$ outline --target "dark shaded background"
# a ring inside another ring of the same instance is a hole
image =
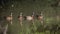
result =
[[[59,21],[60,23],[60,20],[57,22],[56,16],[60,16],[60,7],[59,3],[60,1],[58,0],[0,0],[0,16],[3,20],[1,21],[4,21],[3,17],[10,15],[11,11],[13,14],[13,25],[10,25],[9,28],[9,33],[14,34],[19,34],[20,32],[20,24],[19,24],[17,16],[19,16],[20,12],[24,12],[23,13],[24,16],[28,15],[32,15],[32,12],[35,12],[35,15],[39,14],[40,16],[40,12],[42,12],[44,17],[47,18],[51,18],[52,16],[53,21],[49,23],[56,24],[54,23],[58,24],[57,23],[60,24]],[[25,28],[27,26],[26,24]],[[25,22],[24,21],[24,23],[25,23]],[[49,24],[48,23],[48,25],[49,25]]]

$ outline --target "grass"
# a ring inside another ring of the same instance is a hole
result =
[[[50,34],[50,33],[49,29],[47,32],[47,30],[44,32],[40,32],[37,30],[39,26],[40,28],[38,29],[42,30],[43,28],[41,27],[43,27],[40,22],[41,21],[36,20],[35,19],[34,24],[33,26],[32,21],[26,21],[28,20],[24,21],[23,22],[23,26],[21,28],[20,24],[15,22],[16,23],[12,23],[14,24],[9,26],[10,31],[9,29],[10,34]],[[57,31],[59,32],[55,32],[58,34],[59,34],[60,31]],[[50,23],[50,20],[48,19],[47,21]],[[51,33],[53,34],[53,32]],[[52,19],[52,21],[53,21],[53,20]],[[45,23],[45,25],[46,25],[46,24]],[[50,24],[50,25],[51,25],[52,24]],[[9,34],[9,33],[8,32],[8,34]]]

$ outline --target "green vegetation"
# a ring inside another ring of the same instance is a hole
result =
[[[9,27],[8,27],[8,32],[7,32],[8,34],[50,34],[51,32],[53,34],[55,30],[53,29],[53,31],[50,31],[48,28],[51,28],[54,27],[56,25],[60,26],[60,7],[58,6],[57,7],[52,7],[51,4],[54,4],[56,1],[55,0],[40,0],[40,1],[39,0],[36,0],[35,2],[31,0],[31,1],[28,1],[28,0],[25,1],[24,0],[22,0],[22,2],[20,2],[19,0],[13,0],[13,1],[10,1],[3,6],[2,6],[2,8],[0,8],[0,10],[1,12],[0,12],[0,15],[2,17],[10,15],[11,11],[13,13],[13,24],[12,25],[9,22],[7,22],[9,24]],[[44,22],[45,24],[44,24],[44,28],[43,26],[39,20],[35,19],[35,21],[34,21],[34,25],[32,24],[32,21],[23,20],[23,26],[21,27],[17,17],[19,16],[20,12],[22,12],[23,13],[23,16],[32,15],[33,10],[35,12],[35,15],[39,14],[40,15],[40,12],[42,12],[44,17]],[[56,34],[60,34],[60,31],[59,30],[58,31],[56,31]],[[59,21],[57,21],[57,16],[59,16]],[[47,28],[45,28],[45,26],[47,26]],[[14,6],[12,7],[12,5]],[[1,7],[1,6],[0,6]],[[5,22],[4,22],[5,23]]]

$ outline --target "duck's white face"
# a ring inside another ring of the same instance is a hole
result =
[[[43,19],[43,16],[38,16],[38,19],[41,20]]]
[[[9,21],[12,20],[12,17],[7,16],[9,17],[5,18]]]
[[[27,20],[32,20],[33,18],[34,17],[28,16],[27,15]]]
[[[21,21],[23,18],[21,15],[18,19]]]
[[[40,19],[44,18],[42,17],[44,16],[39,16]]]

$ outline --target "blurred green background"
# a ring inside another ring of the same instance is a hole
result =
[[[47,31],[48,33],[43,32],[45,33],[39,32],[37,31],[38,27],[40,27],[42,31],[43,27],[40,22],[40,20],[39,22],[36,18],[35,20],[34,23],[35,25],[35,29],[32,24],[31,26],[31,24],[32,22],[25,20],[23,20],[23,26],[21,27],[20,25],[17,17],[19,16],[20,12],[22,12],[24,16],[31,15],[32,15],[33,10],[35,13],[35,15],[39,14],[40,16],[40,12],[42,12],[44,17],[44,21],[45,25],[49,26],[56,25],[56,24],[60,25],[60,6],[58,6],[58,3],[56,7],[54,4],[58,2],[57,0],[5,0],[0,6],[0,16],[2,17],[10,15],[11,11],[13,14],[13,21],[12,19],[13,23],[12,25],[10,24],[9,23],[8,32],[6,33],[11,34],[40,34],[38,33],[43,34],[51,34],[49,33],[51,32]],[[57,30],[57,34],[60,34],[59,32],[60,32],[59,30],[58,32]],[[53,3],[53,6],[50,5],[52,5]],[[58,15],[59,17],[57,17]],[[22,30],[22,31],[21,32],[21,30]],[[52,34],[53,34],[53,33],[52,32]]]

